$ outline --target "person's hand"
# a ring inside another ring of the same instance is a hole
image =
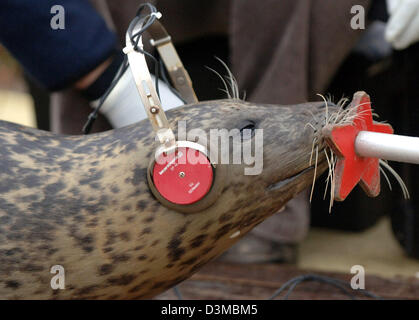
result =
[[[405,49],[419,40],[419,0],[386,0],[388,12],[390,17],[387,26],[385,35],[387,41],[391,43],[394,48],[400,50]]]
[[[147,118],[147,116],[134,80],[130,68],[128,68],[108,96],[99,110],[109,121],[114,128],[117,128],[129,125]],[[159,88],[161,103],[164,110],[166,110],[180,106],[184,104],[168,87],[165,82],[159,80]],[[96,107],[98,100],[92,103],[92,107]],[[154,85],[155,80],[154,76],[151,75],[153,83]]]

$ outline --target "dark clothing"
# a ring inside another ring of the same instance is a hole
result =
[[[0,0],[0,42],[15,56],[28,72],[33,77],[49,90],[58,90],[69,86],[103,62],[113,54],[117,43],[115,34],[109,30],[103,19],[87,0]],[[52,30],[51,21],[55,14],[51,12],[51,8],[55,5],[62,5],[65,11],[65,29]]]

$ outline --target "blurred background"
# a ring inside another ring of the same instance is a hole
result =
[[[0,117],[1,119],[26,125],[32,127],[37,127],[34,104],[34,100],[31,95],[27,84],[24,78],[22,69],[19,65],[6,50],[5,48],[0,45]]]

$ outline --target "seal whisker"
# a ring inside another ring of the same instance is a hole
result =
[[[306,126],[305,124],[304,129],[306,129],[308,125],[309,126],[315,131],[316,131],[316,128],[310,123],[306,123]]]
[[[331,171],[331,186],[330,184],[331,190],[330,200],[329,209],[329,213],[330,213],[334,202],[335,188],[335,167],[337,159],[336,158],[333,152],[331,150],[331,166],[332,164]]]
[[[326,99],[323,95],[318,94],[325,102],[325,122],[324,126],[331,125],[340,125],[351,124],[356,119],[362,118],[369,110],[364,110],[358,111],[359,107],[369,103],[368,102],[346,107],[348,99],[342,98],[337,104],[339,108],[337,111],[330,113]],[[328,166],[329,171],[325,181],[326,185],[323,197],[324,200],[326,197],[327,191],[330,185],[330,198],[329,211],[330,213],[334,202],[335,190],[335,180],[336,178],[334,173],[336,164],[338,159],[331,147],[325,146],[324,152]],[[387,182],[389,186],[390,190],[392,190],[392,188],[390,180],[384,169],[386,169],[394,176],[401,188],[404,198],[409,199],[410,195],[406,185],[403,180],[389,164],[386,161],[379,159],[379,168]],[[312,151],[310,159],[310,165],[313,157],[314,147],[318,151],[319,144],[323,141],[321,137],[314,137],[313,142]],[[310,198],[311,202],[313,192],[314,184],[313,182]],[[373,117],[380,117],[375,113],[373,112]],[[316,161],[318,156],[316,153]],[[313,127],[313,124],[308,126]]]
[[[10,269],[17,284],[12,287],[0,286],[0,299],[15,297],[23,299],[128,299],[151,298],[187,278],[234,243],[233,239],[239,232],[241,237],[300,192],[306,190],[327,167],[322,152],[325,146],[320,130],[323,124],[323,102],[278,106],[223,99],[187,105],[167,111],[168,119],[185,120],[188,124],[187,132],[199,128],[199,135],[210,137],[212,131],[235,133],[237,128],[261,128],[270,141],[258,144],[256,131],[254,140],[227,138],[226,144],[208,145],[209,156],[216,154],[214,182],[209,192],[216,191],[215,203],[196,215],[180,213],[186,208],[184,204],[169,207],[165,201],[154,196],[152,190],[155,186],[152,176],[155,150],[155,133],[147,121],[113,130],[86,136],[64,136],[0,121],[0,134],[2,146],[0,161],[3,171],[1,189],[0,213],[4,232],[0,234],[9,240],[0,244],[1,277],[6,278]],[[68,270],[84,273],[75,287],[53,292],[49,290],[33,292],[31,286],[39,284],[45,274],[55,263],[61,263]],[[185,172],[175,171],[172,188],[178,188],[177,193],[182,198],[182,192],[197,189],[181,188]],[[247,146],[255,169],[262,168],[260,173],[246,175],[246,169],[250,169],[244,151]],[[235,155],[239,151],[243,156],[241,163],[221,162],[225,156]],[[228,86],[227,79],[223,78],[224,88],[230,96],[239,94],[237,85]],[[24,270],[27,261],[36,263],[31,273]],[[10,247],[19,248],[18,256],[8,255]],[[204,197],[195,203],[204,206],[209,199]],[[217,181],[226,181],[225,185],[219,188]],[[225,135],[215,134],[218,142]],[[167,171],[182,169],[174,165]],[[302,127],[308,122],[306,132],[302,133]],[[330,104],[328,109],[332,112],[337,109]],[[258,161],[257,152],[263,156]],[[312,165],[307,165],[310,156]]]
[[[331,168],[331,161],[330,163],[329,157],[326,150],[324,150],[324,151],[328,165],[329,170],[328,175],[326,179],[326,184],[324,192],[323,199],[325,200],[327,192],[330,179],[330,177],[332,173]]]
[[[329,120],[328,113],[328,102],[326,98],[321,94],[316,94],[319,96],[324,100],[325,104],[325,125],[327,125]]]
[[[311,154],[310,153],[309,166],[313,165],[312,164],[312,161],[314,152],[314,148],[316,144],[317,140],[317,138],[314,138],[313,140]]]
[[[312,201],[312,197],[314,189],[317,173],[318,157],[319,149],[318,151],[318,146],[316,146],[316,155],[314,169],[313,181],[310,195],[310,202]]]
[[[323,197],[323,199],[325,199],[329,185],[330,183],[330,193],[329,214],[330,212],[334,202],[335,184],[335,180],[334,171],[336,162],[336,158],[333,153],[329,148],[330,156],[331,157],[328,156],[327,151],[328,150],[324,150],[326,158],[328,165],[328,175],[326,179],[326,185]]]
[[[240,99],[239,88],[236,79],[227,65],[223,60],[217,57],[215,57],[222,65],[226,70],[227,71],[227,75],[225,78],[228,82],[230,95],[228,96],[232,99]],[[226,83],[226,81],[223,82]],[[227,84],[226,87],[227,89]]]
[[[210,67],[206,66],[205,66],[207,69],[215,73],[221,80],[225,88],[226,89],[219,89],[222,91],[226,93],[228,98],[231,99],[232,99],[232,97],[230,93],[229,88],[223,76],[218,72]]]
[[[307,110],[312,116],[315,122],[318,123],[318,119],[311,110]]]

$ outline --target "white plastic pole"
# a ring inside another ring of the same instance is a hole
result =
[[[355,150],[358,156],[367,157],[379,158],[381,159],[408,163],[419,164],[419,137],[413,137],[382,133],[362,131],[357,136],[355,143]]]

